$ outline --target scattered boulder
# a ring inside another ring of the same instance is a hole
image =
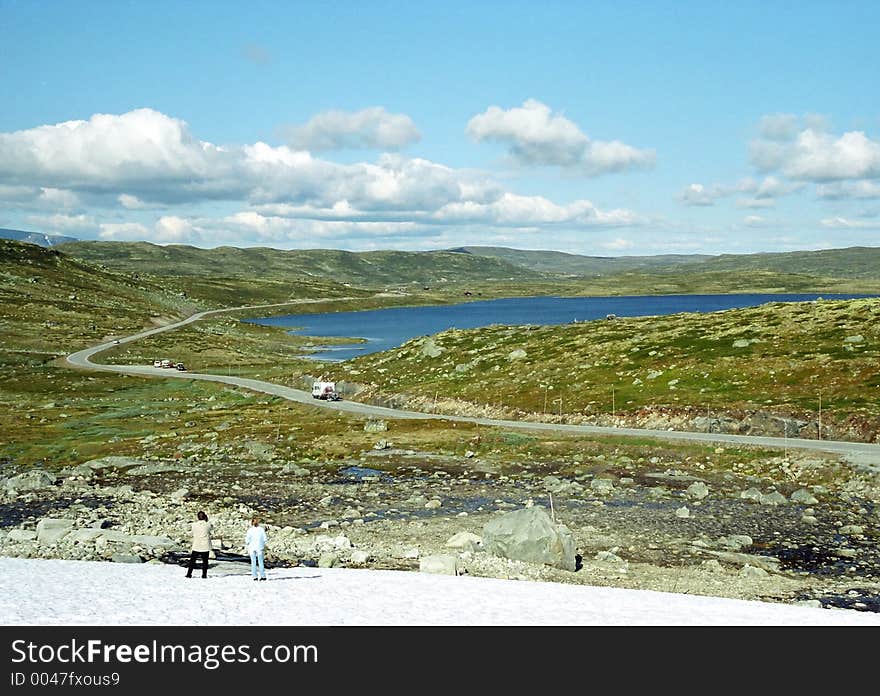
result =
[[[339,559],[338,558],[337,554],[330,552],[319,555],[318,566],[320,568],[331,568],[337,565]]]
[[[784,504],[788,502],[787,498],[776,490],[775,490],[768,494],[764,494],[761,496],[760,503],[764,505],[777,505]]]
[[[548,565],[570,571],[576,571],[576,563],[573,536],[565,525],[555,524],[542,506],[533,506],[504,514],[486,523],[483,529],[483,544],[487,552],[504,558]]]
[[[611,563],[625,563],[626,561],[619,556],[613,552],[608,550],[604,550],[596,553],[593,559],[600,562]]]
[[[115,563],[143,563],[144,559],[137,555],[133,554],[120,553],[116,553],[112,555],[110,560]]]
[[[37,539],[38,543],[47,545],[55,543],[59,541],[73,529],[74,521],[69,519],[55,518],[44,518],[37,523],[36,529]]]
[[[421,352],[422,356],[434,358],[439,356],[443,353],[444,349],[436,343],[432,337],[428,337],[423,340],[420,352]]]
[[[350,556],[350,560],[352,564],[359,565],[364,565],[369,561],[370,555],[368,552],[361,550],[353,550]]]
[[[739,574],[741,577],[758,579],[759,578],[764,578],[768,576],[768,572],[761,568],[747,564],[740,570]]]
[[[864,533],[864,528],[859,525],[846,525],[839,528],[838,533],[842,535],[860,535]]]
[[[109,468],[122,469],[138,466],[142,466],[147,465],[145,461],[131,457],[121,456],[108,456],[88,461],[81,465],[88,467],[93,470],[97,471]]]
[[[309,470],[296,464],[291,462],[283,466],[280,473],[296,476],[305,476],[309,474]]]
[[[369,433],[384,432],[388,430],[387,421],[371,419],[367,420],[363,427],[364,431]]]
[[[695,500],[701,500],[707,497],[709,493],[709,488],[703,481],[699,481],[690,485],[686,490],[686,495]]]
[[[685,519],[690,517],[690,511],[685,505],[675,510],[675,516],[678,518]]]
[[[445,545],[450,548],[465,550],[473,550],[482,544],[482,538],[479,536],[470,532],[459,532],[446,541]]]
[[[520,360],[526,357],[527,355],[526,351],[522,349],[515,349],[508,354],[508,359],[511,361]]]
[[[741,550],[743,548],[752,546],[754,542],[750,536],[746,535],[729,535],[718,538],[718,544],[732,550],[737,551]]]
[[[808,505],[813,505],[818,503],[818,501],[809,490],[802,488],[793,493],[790,498],[792,502],[805,504]]]
[[[30,530],[14,529],[9,532],[7,537],[10,541],[21,542],[27,542],[37,540],[37,533]]]
[[[155,463],[136,466],[126,471],[127,475],[134,476],[146,476],[160,473],[183,472],[187,470],[179,465],[164,463]]]
[[[442,554],[434,555],[422,557],[419,564],[419,572],[452,575],[458,575],[458,559],[455,555]]]
[[[26,491],[39,490],[54,485],[57,480],[55,476],[43,470],[36,469],[5,479],[4,486],[9,493],[18,493]]]
[[[437,509],[442,506],[442,502],[437,499],[431,499],[423,506],[427,509]]]
[[[613,493],[614,489],[613,480],[606,478],[596,478],[591,481],[590,486],[591,490],[598,495],[607,495]]]

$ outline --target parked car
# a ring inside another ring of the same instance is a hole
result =
[[[179,363],[176,363],[175,368],[179,371],[185,371],[186,369],[185,365],[181,362],[177,362]]]
[[[156,368],[161,368],[162,366],[162,361],[160,360],[154,360],[153,362],[153,366]]]

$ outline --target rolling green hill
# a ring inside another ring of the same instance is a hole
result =
[[[583,256],[552,251],[534,251],[492,247],[467,246],[450,250],[457,253],[494,258],[540,272],[582,276],[603,275],[631,272],[658,274],[675,274],[699,272],[753,272],[758,271],[830,278],[880,280],[880,247],[856,247],[826,250],[715,256],[693,255],[626,256],[618,257]]]
[[[447,252],[424,252],[378,251],[357,253],[337,250],[279,250],[267,248],[243,248],[223,247],[203,249],[182,245],[159,246],[147,243],[101,242],[77,242],[63,245],[64,252],[81,259],[115,269],[133,272],[141,271],[163,276],[216,276],[268,280],[323,279],[360,287],[381,287],[410,284],[429,285],[454,282],[470,282],[492,280],[533,280],[542,278],[541,273],[493,258]]]
[[[499,247],[465,246],[450,249],[451,252],[497,259],[509,263],[543,273],[583,276],[633,271],[653,272],[670,268],[702,263],[713,257],[702,255],[669,255],[608,257],[579,255],[555,251],[533,250],[523,250]]]

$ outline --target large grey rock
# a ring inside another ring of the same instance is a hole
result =
[[[454,575],[458,575],[458,559],[455,555],[441,554],[422,557],[420,560],[419,567],[420,572],[439,574]]]
[[[143,563],[143,558],[134,554],[116,553],[111,556],[111,561],[115,563]]]
[[[88,528],[84,529],[79,529],[71,531],[65,538],[66,542],[77,543],[94,543],[104,532],[104,530],[99,528]]]
[[[42,470],[32,470],[11,477],[5,480],[4,485],[8,492],[15,493],[42,489],[54,485],[57,479],[54,475]]]
[[[555,524],[542,506],[533,506],[508,513],[489,521],[483,528],[483,544],[486,551],[492,554],[506,558],[547,565],[570,571],[576,571],[574,544],[571,532],[564,525]]]
[[[810,505],[818,504],[818,501],[809,490],[803,488],[794,492],[790,498],[792,502],[800,503]]]
[[[383,420],[375,420],[371,419],[367,420],[363,427],[364,431],[369,433],[384,432],[388,430],[387,422]]]
[[[706,552],[713,555],[722,561],[739,565],[749,565],[757,567],[770,572],[779,572],[780,566],[780,559],[774,557],[732,552],[723,552],[707,550]]]
[[[318,564],[318,568],[331,568],[335,566],[338,562],[338,558],[337,554],[333,553],[324,553],[319,557]]]
[[[444,350],[441,346],[437,345],[433,338],[428,337],[423,340],[420,352],[424,357],[437,357],[442,354]]]
[[[780,505],[788,502],[787,498],[776,490],[775,490],[768,494],[764,494],[761,496],[760,503],[764,505]]]
[[[159,473],[185,472],[186,468],[180,465],[159,463],[153,464],[145,464],[131,468],[126,473],[131,476],[140,476],[151,475]]]
[[[740,570],[739,574],[741,577],[758,579],[768,577],[768,572],[762,568],[747,564]]]
[[[44,518],[37,523],[36,530],[38,543],[43,544],[52,544],[58,542],[71,531],[74,525],[74,520],[56,518]]]
[[[614,490],[613,480],[606,478],[596,478],[591,481],[590,487],[593,492],[599,495],[606,495],[612,493]]]
[[[361,550],[353,550],[350,556],[350,560],[352,564],[358,565],[362,565],[367,563],[371,555],[367,551]]]
[[[143,460],[122,456],[108,456],[88,461],[81,465],[97,471],[107,468],[127,469],[131,467],[147,465]]]
[[[709,493],[709,488],[704,482],[700,481],[692,484],[686,489],[686,495],[692,499],[697,500],[701,500],[707,497]]]

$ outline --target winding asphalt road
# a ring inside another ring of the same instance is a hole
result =
[[[180,378],[225,383],[268,394],[304,404],[370,417],[397,419],[434,419],[472,423],[489,426],[530,431],[553,431],[584,434],[658,438],[662,439],[783,449],[788,448],[834,453],[842,456],[853,465],[880,472],[880,445],[854,442],[752,436],[728,434],[545,423],[433,414],[382,407],[348,401],[333,402],[314,399],[309,392],[264,381],[232,376],[178,371],[139,365],[116,365],[93,363],[90,358],[113,347],[117,343],[110,341],[68,355],[67,360],[73,366],[92,370],[150,377]],[[119,344],[129,343],[156,334],[177,329],[212,315],[242,310],[271,308],[312,302],[306,300],[299,302],[246,306],[200,312],[178,322],[151,329],[120,339]]]

